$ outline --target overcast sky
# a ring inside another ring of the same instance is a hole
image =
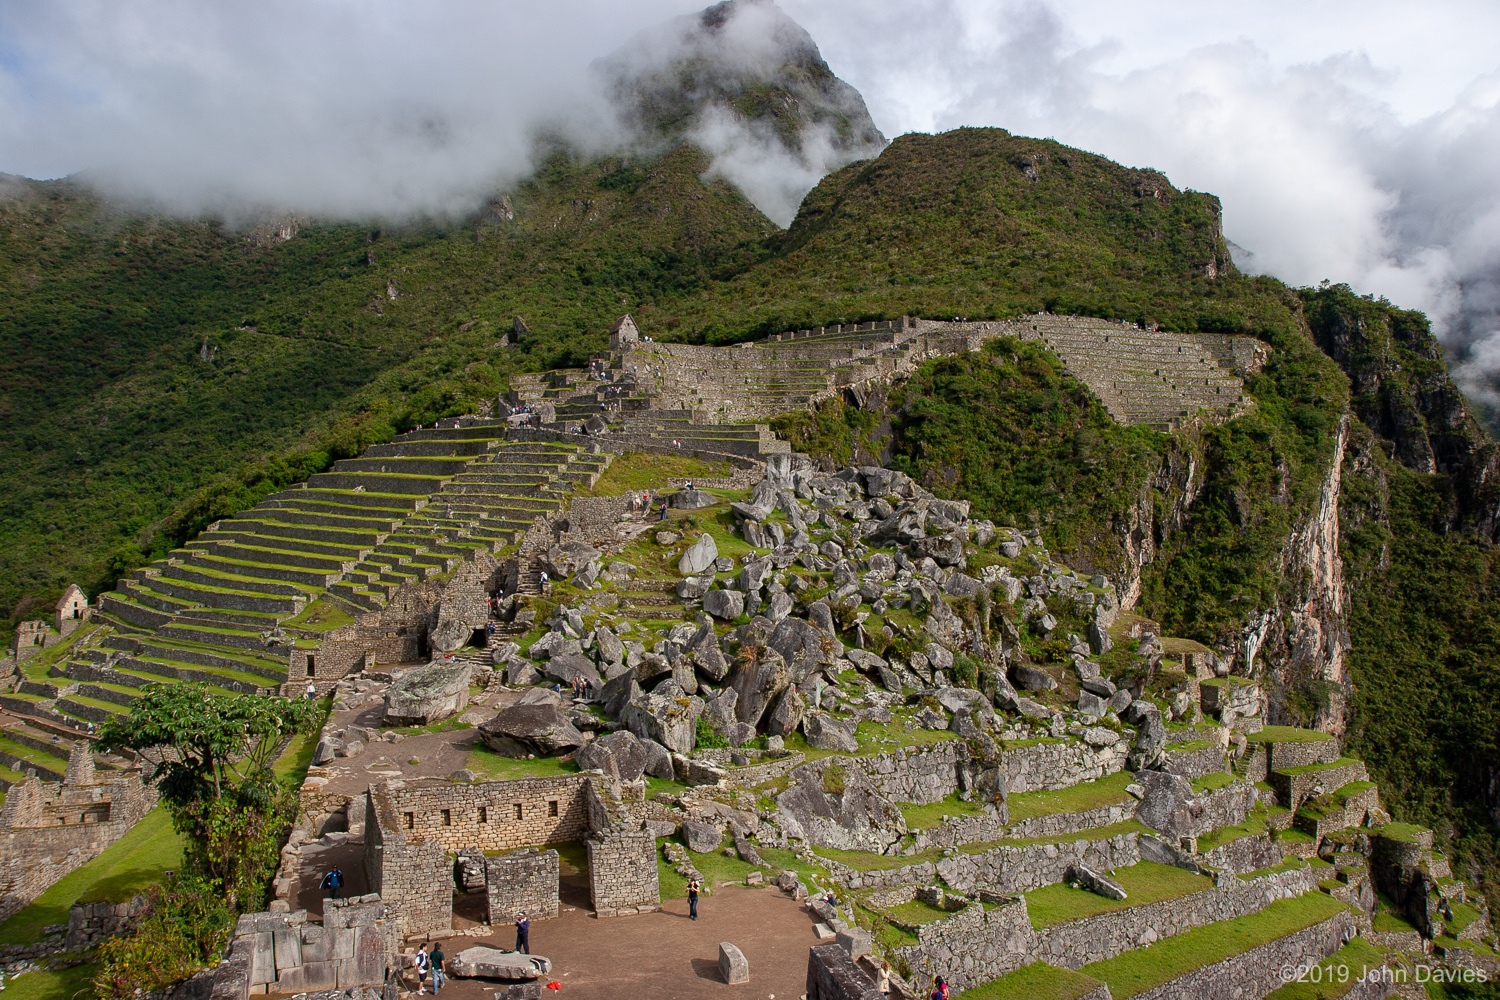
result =
[[[1211,191],[1224,201],[1226,231],[1246,265],[1303,285],[1329,277],[1433,313],[1447,341],[1468,358],[1467,388],[1484,396],[1488,371],[1500,369],[1500,6],[1492,0],[1204,3],[1181,0],[781,0],[784,9],[811,31],[836,73],[860,89],[886,135],[983,124],[1056,139],[1135,165],[1160,168],[1179,186]],[[0,170],[42,178],[83,171],[119,193],[146,196],[188,211],[250,202],[342,215],[464,209],[483,191],[525,172],[528,134],[537,122],[567,117],[580,137],[604,146],[613,138],[609,121],[589,92],[587,66],[644,27],[702,4],[669,0],[551,0],[546,4],[465,0],[278,0],[206,4],[198,0],[0,0]]]

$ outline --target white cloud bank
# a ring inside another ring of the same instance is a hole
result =
[[[1054,138],[1133,165],[1160,168],[1176,183],[1221,195],[1228,237],[1253,254],[1247,265],[1301,285],[1331,278],[1432,313],[1470,394],[1495,402],[1500,363],[1500,60],[1500,7],[1487,1],[1265,0],[1243,5],[1103,0],[781,0],[787,11],[810,30],[837,73],[861,90],[886,135],[983,124]],[[588,65],[645,26],[696,9],[694,0],[554,0],[546,5],[455,0],[275,0],[222,5],[173,0],[0,0],[0,170],[40,177],[83,171],[112,191],[191,211],[241,204],[287,207],[315,214],[361,215],[462,210],[491,188],[529,171],[530,138],[539,125],[566,119],[576,140],[602,149],[620,140],[616,125],[591,88]],[[836,155],[777,156],[739,123],[718,116],[701,122],[696,135],[716,156],[716,168],[780,222]]]

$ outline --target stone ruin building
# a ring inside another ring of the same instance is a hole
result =
[[[155,791],[142,781],[141,770],[97,771],[88,742],[79,739],[72,746],[64,779],[57,783],[42,782],[33,775],[9,788],[0,810],[0,921],[11,916],[61,877],[101,853],[134,826],[156,802]]]

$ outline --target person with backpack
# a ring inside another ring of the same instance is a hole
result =
[[[339,866],[334,866],[325,875],[319,887],[329,889],[331,899],[339,899],[339,891],[345,882]]]
[[[419,986],[418,995],[426,994],[425,986],[430,963],[430,959],[427,950],[428,945],[424,942],[419,948],[415,958],[415,964]]]
[[[445,956],[440,942],[436,942],[429,957],[429,963],[431,968],[434,996],[438,993],[442,985],[446,982],[445,964]]]
[[[529,955],[529,919],[523,910],[518,914],[515,923],[517,934],[516,952]]]

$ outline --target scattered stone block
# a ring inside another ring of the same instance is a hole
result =
[[[726,984],[733,985],[748,983],[750,978],[748,962],[739,948],[730,942],[721,942],[719,946],[719,967],[721,975]]]

